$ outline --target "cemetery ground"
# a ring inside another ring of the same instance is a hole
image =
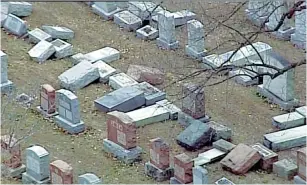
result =
[[[145,151],[142,162],[131,166],[124,165],[102,152],[102,141],[106,136],[106,114],[99,112],[95,110],[93,101],[112,90],[108,85],[97,82],[77,91],[76,94],[81,104],[81,118],[87,127],[87,132],[77,135],[67,135],[55,127],[54,123],[43,119],[41,115],[28,109],[25,115],[25,109],[20,106],[4,106],[6,100],[2,97],[2,108],[8,113],[15,116],[13,120],[8,120],[6,114],[2,120],[5,125],[18,124],[17,134],[24,134],[31,125],[35,124],[34,134],[22,143],[23,150],[31,144],[39,144],[43,146],[50,152],[51,160],[61,159],[71,164],[74,169],[74,178],[85,172],[92,172],[103,178],[104,183],[157,183],[144,175],[144,163],[149,160],[149,139],[160,137],[170,144],[172,149],[171,156],[184,152],[194,157],[206,149],[196,152],[188,152],[176,144],[175,138],[183,130],[176,121],[169,121],[149,125],[138,129],[138,143]],[[89,7],[83,3],[69,2],[65,3],[51,2],[35,2],[33,6],[33,14],[25,19],[32,30],[44,24],[66,26],[75,31],[75,38],[71,41],[75,52],[85,53],[108,46],[118,49],[121,53],[121,59],[112,63],[112,66],[125,72],[130,64],[137,64],[160,68],[167,74],[166,82],[158,87],[167,93],[167,98],[173,100],[180,107],[181,86],[183,82],[169,85],[174,81],[191,72],[195,67],[199,67],[197,62],[184,56],[185,37],[186,33],[185,28],[178,28],[178,38],[180,42],[180,49],[173,51],[164,51],[157,48],[155,41],[145,42],[135,37],[134,33],[130,33],[120,29],[117,25],[110,21],[105,21],[91,12]],[[242,143],[251,144],[262,141],[264,133],[272,132],[271,117],[284,113],[277,107],[269,104],[256,95],[256,87],[243,87],[230,80],[227,82],[206,88],[206,111],[214,120],[219,121],[230,127],[233,131],[232,142],[236,144]],[[56,79],[60,74],[71,67],[72,63],[67,59],[49,61],[43,64],[39,64],[31,60],[27,53],[32,46],[21,39],[17,39],[1,30],[1,49],[8,54],[9,60],[8,74],[10,79],[18,88],[18,93],[35,94],[38,98],[39,86],[46,83],[50,84],[57,89],[61,89]],[[260,171],[252,170],[245,176],[237,176],[221,169],[219,162],[207,166],[209,174],[209,182],[212,183],[224,176],[237,184],[244,183],[290,183],[272,174],[267,174]],[[290,42],[276,40],[262,33],[257,40],[267,43],[275,50],[290,61],[297,62],[306,56],[302,50],[295,49]],[[213,15],[222,21],[231,11],[232,4],[216,3],[211,3],[202,2],[207,14]],[[213,49],[224,40],[234,38],[226,28],[220,27],[206,37],[206,45],[208,50]],[[304,103],[306,98],[306,76],[305,65],[295,69],[295,89],[299,99]],[[200,21],[204,19],[201,7],[197,6],[198,1],[189,2],[187,6],[186,1],[166,1],[164,5],[169,9],[183,9],[187,7],[199,16]],[[257,29],[246,20],[243,9],[225,23],[243,31]],[[294,159],[295,148],[287,151],[279,152],[280,159],[285,158]],[[227,44],[219,47],[214,53],[222,53],[233,49],[232,42],[228,42]],[[186,81],[204,81],[204,74]],[[13,180],[3,179],[1,183],[17,183]],[[220,80],[224,77],[216,77],[209,82]],[[206,32],[215,25],[209,23]],[[32,108],[40,103],[37,98]],[[236,39],[241,40],[237,35]]]

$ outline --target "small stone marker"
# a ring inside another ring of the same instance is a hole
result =
[[[305,117],[306,119],[307,110],[307,106],[301,106],[303,107],[299,107],[294,110],[299,113]]]
[[[256,150],[257,150],[260,155],[261,155],[260,164],[260,168],[269,172],[271,172],[273,168],[273,163],[277,162],[278,160],[278,154],[270,150],[261,144],[259,143],[257,143],[251,147]]]
[[[50,181],[50,172],[49,167],[50,159],[49,152],[44,148],[40,146],[35,145],[26,149],[26,170],[27,171],[22,174],[22,183],[25,184],[48,184]]]
[[[8,13],[15,15],[19,17],[23,17],[31,15],[32,11],[32,4],[31,4],[27,2],[9,2],[8,11]]]
[[[200,60],[205,56],[206,52],[205,48],[204,31],[203,24],[200,22],[196,20],[191,20],[187,22],[188,36],[188,45],[186,45],[185,50],[186,54],[189,56],[198,60]]]
[[[144,92],[144,94],[146,102],[146,106],[149,106],[155,104],[157,102],[162,100],[166,98],[166,93],[161,91],[157,88],[146,82],[141,82],[143,83],[140,83],[132,86]]]
[[[214,142],[213,143],[213,147],[222,151],[228,153],[237,146],[223,139],[220,139]]]
[[[98,68],[94,67],[91,63],[87,62],[82,62],[72,67],[64,72],[59,76],[58,77],[59,83],[60,81],[60,86],[66,89],[73,91],[75,91],[85,87],[90,84],[96,80],[100,77],[99,75]]]
[[[50,117],[54,116],[58,114],[56,111],[55,100],[55,90],[51,85],[47,84],[43,84],[41,87],[40,98],[40,104],[41,105],[37,106],[37,110],[46,117]]]
[[[19,37],[20,37],[27,33],[27,30],[28,26],[26,25],[26,21],[23,20],[14,15],[10,14],[9,13],[5,21],[3,26],[5,29],[7,31]]]
[[[42,40],[31,49],[28,53],[32,59],[40,64],[44,63],[47,59],[55,53],[55,49],[53,45],[50,43],[46,41]]]
[[[126,74],[124,73],[119,73],[109,77],[109,86],[110,86],[114,89],[116,90],[121,88],[124,87],[131,86],[139,83],[132,78]]]
[[[51,184],[73,184],[73,169],[70,165],[65,162],[61,160],[57,160],[50,163],[50,170]]]
[[[148,1],[144,1],[140,2],[136,1],[129,1],[128,6],[128,11],[134,14],[139,17],[142,21],[146,20],[150,20],[152,16],[158,15],[157,14],[158,12],[163,10],[164,9],[160,6],[159,6],[152,2]]]
[[[261,158],[261,156],[257,151],[250,147],[244,144],[239,144],[229,153],[223,158],[221,162],[220,162],[223,168],[237,175],[242,175],[248,172],[248,170],[254,166]]]
[[[55,50],[55,57],[59,59],[69,56],[71,56],[73,53],[73,46],[70,44],[59,39],[57,39],[53,41],[50,43],[54,46]]]
[[[229,141],[231,140],[232,132],[232,130],[228,127],[224,125],[218,123],[214,121],[210,121],[206,123],[206,124],[212,128],[213,132],[213,134],[212,141],[216,141],[220,139],[223,139]]]
[[[113,48],[109,47],[104,47],[104,48],[97,50],[91,52],[84,55],[84,57],[85,59],[90,61],[91,63],[95,63],[97,61],[101,60],[106,63],[109,63],[120,59],[120,52],[117,50]]]
[[[12,83],[9,79],[8,81],[8,58],[7,54],[6,54],[1,50],[0,49],[0,54],[1,58],[0,62],[1,66],[1,82],[0,86],[1,90],[1,94],[6,94],[11,93],[14,87],[13,82]]]
[[[297,151],[297,160],[298,172],[298,176],[304,180],[305,182],[306,180],[306,147],[302,148]]]
[[[144,40],[153,40],[157,38],[159,34],[158,35],[158,30],[149,25],[147,25],[137,30],[136,31],[136,37],[141,39]]]
[[[180,26],[185,24],[191,20],[196,19],[196,14],[188,10],[183,10],[179,11],[172,13],[174,15],[175,21],[175,26]]]
[[[295,32],[292,34],[290,39],[291,41],[297,48],[304,49],[306,48],[306,9],[303,9],[303,10],[295,12]],[[305,2],[300,6],[306,5],[306,2]]]
[[[135,80],[139,82],[143,82],[145,81],[153,85],[159,85],[163,83],[164,82],[165,74],[158,69],[145,66],[137,65],[129,65],[127,72],[127,74]]]
[[[293,179],[297,172],[297,165],[296,165],[287,159],[283,159],[283,160],[278,161],[273,164],[273,172],[278,176],[286,179],[289,180]]]
[[[118,7],[117,6],[116,2],[94,2],[94,5],[93,3],[92,8],[93,12],[101,16],[105,19],[108,20],[112,20],[115,13],[122,11],[122,9]]]
[[[182,104],[182,111],[188,114],[194,118],[197,119],[204,117],[205,117],[205,96],[204,89],[200,86],[196,84],[188,83],[186,84],[184,84],[182,90],[183,97]]]
[[[165,99],[163,100],[162,100],[158,102],[156,102],[156,104],[163,107],[167,110],[168,110],[168,111],[170,115],[170,119],[173,120],[177,120],[178,118],[178,113],[182,110],[175,105],[170,102],[166,99]]]
[[[114,22],[121,27],[126,30],[130,32],[132,31],[136,31],[138,29],[142,26],[142,20],[134,14],[126,10],[123,11],[115,14],[114,15]]]
[[[35,28],[35,29],[31,31],[28,33],[29,39],[30,42],[35,44],[43,40],[48,41],[50,42],[52,39],[51,35],[50,35],[47,33],[38,28]]]
[[[206,184],[210,183],[208,181],[208,172],[205,168],[200,166],[196,166],[195,168],[194,166],[192,170],[193,174],[193,184]]]
[[[95,174],[91,173],[88,173],[78,176],[78,184],[102,184],[102,182]]]
[[[284,114],[276,116],[272,118],[272,125],[277,128],[281,130],[287,129],[299,126],[305,125],[305,117],[300,114],[296,112],[292,112],[290,113]]]
[[[104,62],[100,60],[96,62],[92,65],[98,69],[99,75],[100,76],[99,81],[103,83],[107,83],[109,81],[109,77],[115,74],[116,73],[116,69],[112,67]]]
[[[183,184],[185,184],[189,183],[193,181],[193,173],[192,175],[193,162],[191,158],[187,155],[184,153],[174,156],[174,177],[173,177],[170,179],[174,178],[178,181]]]
[[[233,182],[224,177],[222,177],[222,178],[216,181],[215,184],[217,185],[221,185],[225,184],[230,185],[235,185]]]
[[[80,104],[76,95],[69,91],[64,89],[59,89],[61,90],[56,91],[56,106],[57,112],[60,114],[57,116],[55,116],[55,121],[57,125],[67,131],[68,133],[73,134],[79,133],[84,131],[85,127],[84,123],[80,118]]]
[[[57,39],[69,40],[74,38],[74,33],[71,29],[64,27],[57,26],[53,26],[43,25],[41,29],[52,36],[52,38]]]
[[[131,111],[140,107],[144,105],[145,103],[145,99],[143,91],[141,91],[135,87],[127,86],[114,91],[102,97],[97,99],[94,101],[95,105],[96,108],[100,111],[105,112],[109,112],[117,110],[117,111],[126,112]]]

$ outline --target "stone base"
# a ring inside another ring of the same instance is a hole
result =
[[[74,124],[64,119],[58,115],[59,116],[55,116],[55,122],[57,125],[65,130],[70,134],[76,134],[84,131],[85,130],[85,126],[83,121],[78,122],[80,123]]]
[[[4,177],[14,178],[18,178],[18,179],[22,178],[22,173],[24,173],[26,171],[26,167],[23,163],[20,167],[14,168],[10,168],[6,166],[3,164],[1,164],[1,171],[2,175],[6,176]]]
[[[259,27],[266,21],[267,17],[268,16],[264,16],[258,17],[260,16],[255,15],[255,13],[251,12],[247,9],[246,8],[245,12],[247,16],[248,20],[250,20],[255,26],[259,26]]]
[[[103,149],[105,152],[110,153],[119,160],[127,164],[131,164],[138,161],[141,161],[141,156],[142,150],[143,149],[138,146],[134,148],[128,150],[113,142],[107,139],[104,139],[103,142]]]
[[[248,76],[242,75],[238,76],[237,76],[233,78],[236,83],[242,85],[246,87],[249,86],[257,85],[259,84],[259,80],[258,78],[252,79]],[[229,71],[229,77],[231,77],[235,75],[236,75],[240,74],[237,71],[237,70],[233,71]]]
[[[301,176],[296,175],[295,177],[294,175],[294,184],[307,184],[305,180],[300,177]]]
[[[137,30],[136,31],[136,37],[141,39],[144,40],[152,40],[156,39],[159,35],[158,30],[154,28],[149,25],[146,26]]]
[[[38,112],[39,112],[46,118],[48,118],[53,117],[58,115],[58,112],[52,113],[53,114],[48,114],[47,111],[46,111],[40,108],[42,107],[38,106],[36,108]]]
[[[188,45],[186,45],[185,49],[186,55],[197,60],[202,61],[202,57],[204,57],[206,55],[207,51],[208,50],[201,51],[203,52],[198,52],[196,51]]]
[[[272,36],[273,36],[278,39],[284,40],[288,40],[286,41],[290,40],[291,34],[293,34],[295,32],[295,28],[291,27],[288,29],[284,30],[280,30],[273,32],[271,32]],[[266,30],[271,30],[275,28],[270,28],[269,23],[267,23],[265,24]]]
[[[157,43],[158,47],[163,48],[161,49],[172,50],[177,49],[179,46],[179,41],[176,41],[172,43],[168,43],[163,40],[159,38],[155,39],[157,40]]]
[[[4,83],[0,84],[1,92],[1,94],[9,94],[13,91],[14,87],[14,86],[13,82],[12,82],[8,80],[6,83]]]
[[[290,40],[293,45],[297,48],[306,50],[306,38],[305,40],[303,39],[298,38],[295,33],[293,34],[291,34]]]
[[[92,11],[96,14],[103,17],[104,19],[109,20],[113,20],[113,18],[114,14],[119,12],[123,10],[117,7],[117,9],[113,11],[109,12],[105,12],[105,11],[94,4],[92,6]]]
[[[31,176],[27,174],[27,172],[23,173],[22,174],[22,183],[25,184],[49,184],[50,182],[50,178],[45,179],[40,181],[37,180]]]
[[[295,99],[290,101],[284,101],[279,98],[275,95],[264,88],[263,89],[263,85],[258,85],[257,90],[258,93],[262,96],[266,97],[268,102],[271,103],[273,103],[279,105],[281,109],[288,111],[300,106],[299,104],[299,100]]]
[[[170,180],[170,184],[185,184],[181,182],[176,178],[174,177],[171,177]]]
[[[146,175],[151,177],[156,181],[160,182],[165,181],[171,178],[174,174],[174,169],[170,167],[164,170],[160,169],[154,165],[149,162],[146,162],[145,165],[145,173]]]

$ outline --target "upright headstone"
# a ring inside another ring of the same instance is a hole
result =
[[[179,41],[176,40],[175,23],[174,15],[171,13],[162,11],[158,13],[158,22],[159,36],[157,39],[157,45],[163,49],[167,49],[167,50],[171,49],[175,49],[179,47]]]
[[[20,37],[27,33],[27,28],[26,21],[23,20],[14,15],[10,14],[9,13],[5,21],[3,26],[8,32]]]
[[[55,90],[51,85],[47,84],[43,84],[41,87],[40,98],[40,104],[41,105],[37,106],[37,110],[46,117],[50,117],[54,116],[58,114],[56,111],[55,98]]]
[[[7,54],[6,54],[1,50],[0,49],[1,61],[0,59],[1,65],[1,85],[0,83],[1,90],[1,94],[6,94],[12,92],[13,88],[13,83],[9,80],[8,79],[8,58]]]
[[[192,116],[193,118],[198,119],[206,116],[205,113],[205,96],[204,89],[200,86],[196,84],[188,83],[186,84],[184,84],[182,90],[183,94],[182,105],[182,111]]]
[[[175,156],[174,157],[174,177],[171,178],[171,184],[187,184],[192,182],[193,180],[192,167],[193,169],[193,162],[192,160],[187,154],[183,153]]]
[[[65,162],[61,160],[57,160],[50,163],[50,172],[51,184],[73,184],[73,169],[70,165]]]
[[[102,182],[95,174],[91,173],[88,173],[78,176],[78,184],[102,184]]]
[[[249,0],[248,4],[248,8],[245,11],[249,20],[254,24],[257,26],[265,26],[264,23],[266,23],[268,21],[268,17],[272,11],[271,5],[270,7],[271,1],[269,0]]]
[[[92,6],[93,12],[101,16],[105,19],[107,20],[111,20],[113,19],[113,15],[118,12],[122,11],[122,9],[117,6],[117,2],[107,1],[109,2],[94,2],[94,4]]]
[[[26,149],[26,172],[22,174],[22,180],[23,184],[46,184],[50,182],[50,172],[49,167],[50,159],[49,152],[44,148],[40,146],[35,145]]]
[[[298,48],[302,49],[306,49],[306,9],[303,9],[303,10],[295,12],[295,32],[291,35],[291,39],[290,39],[293,44]],[[303,5],[306,5],[306,0],[305,1]]]
[[[191,57],[196,59],[200,60],[205,56],[206,52],[205,48],[204,31],[204,27],[202,23],[196,20],[191,20],[187,22],[188,36],[188,45],[186,45],[185,50],[186,54]]]
[[[55,121],[59,127],[60,127],[67,131],[68,133],[73,134],[79,133],[84,131],[85,127],[84,123],[80,118],[80,104],[78,99],[77,96],[70,91],[63,89],[59,89],[61,90],[56,91],[56,109],[59,114],[60,115],[55,116]]]
[[[208,181],[208,172],[204,167],[200,166],[197,166],[192,169],[193,175],[193,184],[206,184],[210,183]]]

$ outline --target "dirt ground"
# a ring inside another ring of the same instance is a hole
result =
[[[74,178],[77,183],[77,176],[86,172],[92,172],[103,178],[104,183],[140,183],[144,184],[157,183],[144,175],[144,163],[149,160],[148,140],[159,136],[172,145],[172,155],[186,152],[192,157],[203,151],[193,152],[188,152],[176,144],[175,138],[183,129],[174,121],[168,121],[161,123],[157,123],[138,129],[138,143],[146,152],[143,156],[143,161],[132,166],[127,166],[106,155],[102,151],[102,139],[106,138],[106,125],[105,114],[95,110],[93,101],[111,91],[109,86],[99,83],[95,83],[76,92],[81,105],[81,116],[89,130],[85,133],[78,136],[67,135],[56,128],[54,123],[45,120],[39,115],[33,112],[14,105],[3,106],[6,102],[7,97],[2,97],[2,111],[6,107],[5,113],[2,118],[3,128],[2,133],[6,133],[9,124],[18,124],[17,134],[24,134],[31,125],[36,125],[34,134],[22,143],[22,150],[33,144],[41,144],[50,152],[51,160],[61,159],[71,164],[74,169]],[[155,41],[145,42],[135,37],[135,33],[129,33],[122,30],[113,22],[105,21],[93,14],[88,6],[83,3],[69,2],[64,3],[56,2],[34,2],[33,7],[33,12],[30,16],[25,18],[31,29],[47,24],[54,25],[66,26],[75,31],[75,38],[71,41],[75,52],[85,53],[108,46],[118,49],[121,53],[121,59],[110,64],[125,73],[129,64],[140,64],[159,68],[167,74],[166,82],[158,87],[167,92],[168,97],[179,106],[181,101],[177,101],[183,81],[169,86],[170,83],[191,72],[192,68],[199,67],[197,62],[184,56],[184,49],[187,34],[185,28],[176,28],[180,47],[177,51],[164,51],[157,48]],[[271,131],[271,117],[284,113],[278,107],[267,104],[264,100],[257,96],[255,87],[243,87],[230,81],[221,84],[206,88],[206,110],[213,120],[219,121],[232,128],[234,144],[242,143],[251,144],[262,141],[264,134]],[[27,53],[32,46],[24,41],[8,35],[1,30],[1,49],[7,53],[9,58],[8,77],[18,87],[18,93],[24,93],[38,96],[39,85],[49,83],[57,89],[60,88],[56,77],[71,67],[72,63],[68,59],[49,61],[44,64],[38,64],[30,59]],[[219,45],[222,41],[233,37],[226,28],[220,28],[211,33],[207,32],[215,25],[209,23],[203,13],[204,6],[207,14],[222,20],[229,14],[234,5],[230,3],[210,3],[203,1],[178,0],[174,1],[167,0],[164,5],[171,10],[179,10],[187,8],[197,13],[199,19],[209,24],[204,26],[207,34],[206,45],[209,50]],[[244,176],[237,176],[221,169],[219,162],[207,166],[209,173],[209,181],[212,183],[224,176],[237,184],[258,183],[262,184],[293,183],[280,178],[275,175],[256,170],[252,170]],[[256,40],[267,43],[283,56],[295,63],[306,56],[302,50],[295,49],[290,42],[280,41],[263,34]],[[301,66],[295,70],[295,90],[298,98],[304,103],[306,98],[306,75],[305,66]],[[243,31],[258,29],[247,22],[243,9],[226,23]],[[213,52],[220,53],[234,48],[229,44],[221,46]],[[281,152],[280,158],[294,158],[293,150]],[[2,179],[2,183],[21,183],[13,180]],[[203,76],[189,80],[199,82],[203,81]],[[40,104],[37,99],[35,105]]]

